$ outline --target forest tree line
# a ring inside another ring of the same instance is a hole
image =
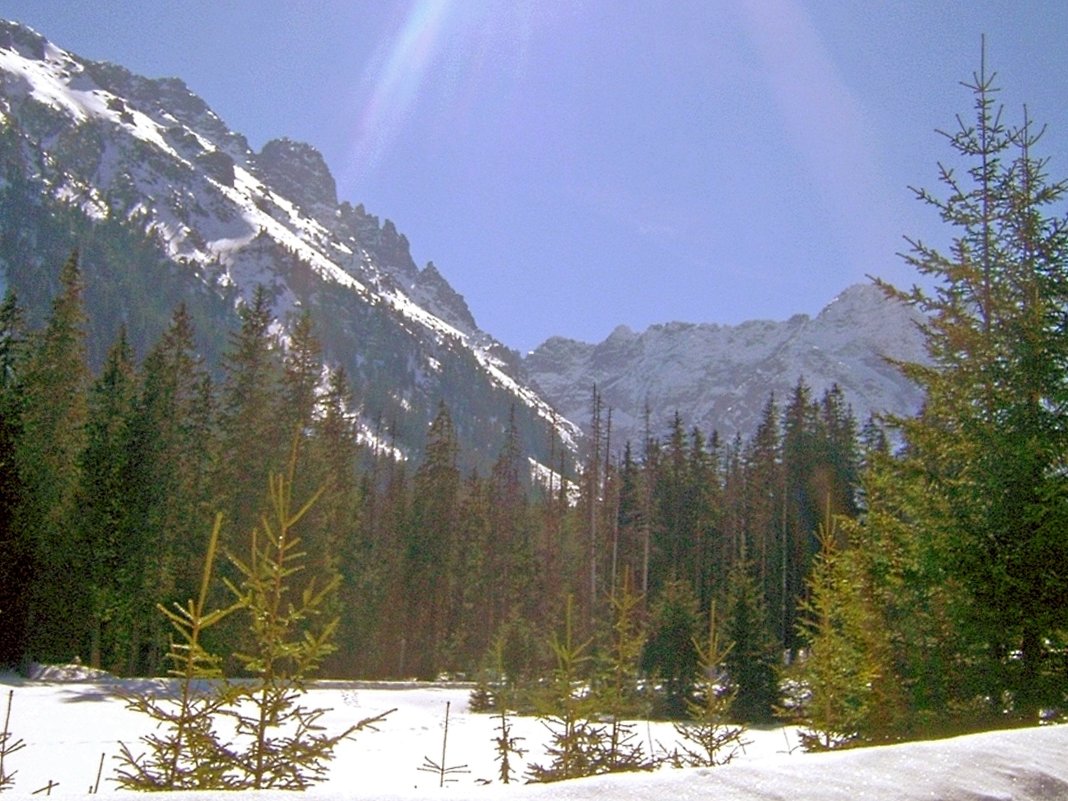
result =
[[[536,481],[511,425],[488,475],[463,474],[449,410],[443,403],[429,429],[425,451],[414,467],[362,439],[343,370],[326,370],[309,314],[296,320],[285,345],[277,336],[265,291],[260,291],[241,309],[241,328],[232,335],[217,383],[196,353],[194,322],[180,305],[169,328],[138,365],[121,329],[101,369],[93,375],[86,363],[81,279],[76,253],[62,267],[61,290],[43,329],[27,331],[16,297],[9,293],[0,312],[3,431],[3,662],[82,660],[124,675],[154,675],[164,669],[169,633],[154,609],[194,596],[214,513],[224,513],[222,549],[240,557],[263,511],[269,475],[283,472],[296,448],[296,497],[322,494],[301,526],[307,578],[342,579],[331,611],[341,617],[337,652],[328,663],[331,676],[434,677],[442,673],[476,675],[497,642],[506,641],[510,672],[533,673],[549,668],[546,638],[571,595],[581,632],[593,632],[608,619],[610,594],[625,581],[652,606],[672,583],[684,583],[701,611],[726,594],[728,575],[737,567],[751,575],[767,613],[765,639],[778,650],[796,648],[796,615],[813,551],[815,525],[828,513],[854,515],[860,456],[855,422],[837,387],[816,400],[801,381],[783,409],[770,398],[755,436],[725,444],[673,417],[663,435],[613,449],[609,411],[593,388],[591,446],[576,470],[558,445],[559,471]],[[217,638],[224,654],[239,649],[240,639],[226,631]]]

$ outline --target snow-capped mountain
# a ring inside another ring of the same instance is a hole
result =
[[[596,385],[606,407],[612,409],[612,440],[642,442],[647,407],[653,435],[660,435],[677,409],[687,426],[697,425],[707,432],[717,430],[722,437],[753,434],[767,398],[772,391],[781,405],[802,378],[817,399],[835,382],[841,387],[860,424],[873,412],[916,413],[923,396],[885,357],[922,362],[926,357],[916,311],[886,297],[875,285],[856,285],[847,289],[816,316],[797,315],[784,322],[757,320],[735,325],[672,323],[654,326],[639,334],[622,326],[597,345],[552,337],[526,357],[523,364],[532,380],[567,418],[582,424],[589,419],[592,388]]]
[[[467,305],[432,263],[420,269],[412,260],[407,239],[393,224],[338,198],[335,181],[321,155],[311,145],[278,138],[256,152],[178,78],[148,79],[115,65],[81,59],[19,24],[0,21],[0,290],[10,284],[37,323],[47,311],[59,266],[74,246],[80,248],[90,315],[90,351],[98,363],[122,322],[141,353],[159,336],[179,300],[191,308],[208,362],[216,361],[237,321],[236,308],[261,284],[269,289],[282,336],[295,311],[310,309],[328,362],[346,367],[368,432],[416,455],[440,399],[448,403],[462,446],[485,464],[499,449],[512,406],[524,448],[536,462],[546,458],[554,440],[573,446],[577,423],[586,422],[594,384],[612,411],[613,441],[640,440],[647,406],[656,434],[677,409],[689,424],[726,436],[751,433],[769,392],[783,400],[801,377],[819,394],[833,383],[841,385],[859,420],[873,411],[913,412],[921,395],[883,356],[922,361],[923,350],[913,311],[885,299],[874,287],[851,287],[813,319],[800,314],[785,322],[754,321],[735,326],[671,323],[636,333],[622,326],[598,346],[554,337],[523,360],[479,329]]]
[[[124,321],[136,346],[153,341],[176,300],[194,298],[208,351],[223,349],[226,330],[235,326],[235,308],[260,285],[268,287],[282,336],[295,311],[310,309],[328,360],[347,369],[369,429],[378,426],[402,451],[416,452],[440,398],[450,406],[462,445],[490,456],[499,448],[512,405],[526,449],[534,457],[548,447],[552,425],[558,440],[570,441],[574,430],[516,375],[517,357],[478,328],[465,302],[431,263],[421,270],[413,263],[406,238],[392,224],[338,199],[335,182],[321,155],[309,145],[284,139],[269,142],[257,153],[178,79],[147,79],[112,64],[89,61],[56,46],[35,32],[16,23],[0,22],[0,255],[0,288],[10,284],[32,309],[47,308],[51,278],[73,246],[81,247],[90,314],[99,330],[90,350],[99,353]]]

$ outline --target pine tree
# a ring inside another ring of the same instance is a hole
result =
[[[762,595],[766,598],[779,640],[785,647],[788,640],[789,618],[792,608],[788,585],[789,554],[786,540],[784,479],[782,456],[782,441],[779,409],[773,393],[768,398],[763,409],[760,422],[753,436],[740,451],[741,467],[735,471],[736,492],[741,493],[741,503],[737,513],[739,520],[731,554],[732,560],[753,560],[758,575]]]
[[[491,468],[487,489],[488,537],[486,559],[487,579],[493,596],[488,612],[493,623],[502,622],[517,612],[525,617],[532,617],[535,605],[534,558],[531,530],[531,513],[527,496],[527,469],[522,451],[513,405],[505,438],[497,458]]]
[[[276,789],[302,790],[323,779],[337,744],[362,729],[375,727],[389,712],[359,721],[339,733],[327,734],[320,722],[327,709],[305,707],[296,700],[307,688],[306,683],[333,649],[338,619],[319,620],[320,614],[338,584],[338,578],[321,585],[310,581],[297,596],[293,578],[304,568],[301,540],[294,530],[319,496],[315,495],[297,509],[292,500],[296,454],[295,445],[288,475],[271,475],[268,496],[269,513],[265,513],[252,533],[248,561],[232,558],[243,580],[240,586],[229,584],[237,603],[249,613],[251,649],[236,656],[253,681],[232,686],[226,696],[235,730],[232,768],[237,776],[236,785],[243,789]]]
[[[675,731],[683,738],[682,753],[677,753],[673,761],[680,767],[712,767],[729,763],[747,743],[743,738],[745,727],[731,722],[731,709],[738,692],[737,687],[732,687],[724,681],[726,662],[732,646],[722,646],[717,629],[718,623],[713,603],[709,616],[709,635],[704,645],[695,643],[700,655],[700,677],[697,684],[697,697],[687,704],[690,720],[674,724]]]
[[[1068,222],[1060,209],[1068,183],[1048,181],[1045,161],[1033,155],[1041,134],[1025,110],[1018,128],[1003,123],[993,75],[987,73],[985,59],[967,87],[973,96],[973,117],[945,136],[965,169],[939,168],[946,197],[922,190],[916,193],[954,232],[948,253],[915,241],[905,259],[935,286],[931,291],[892,292],[923,309],[930,365],[906,365],[906,370],[926,391],[926,406],[920,417],[903,425],[908,446],[923,466],[935,516],[941,506],[949,518],[925,521],[933,528],[947,530],[948,570],[959,577],[971,597],[970,613],[959,621],[983,657],[977,662],[982,668],[968,692],[996,699],[1010,692],[1022,709],[1059,696],[1063,685],[1050,678],[1044,664],[1048,645],[1068,623],[1068,545],[1063,464],[1068,428],[1065,424],[1068,342],[1064,335],[1064,310],[1068,303]]]
[[[777,644],[771,635],[763,600],[751,566],[747,561],[739,561],[732,568],[728,578],[725,629],[725,636],[731,646],[723,662],[734,692],[732,712],[736,720],[763,723],[770,721],[778,698]]]
[[[233,334],[223,364],[224,377],[217,416],[219,437],[214,470],[214,508],[227,510],[227,523],[223,533],[223,551],[230,555],[248,552],[248,537],[258,524],[263,508],[263,489],[272,474],[284,472],[284,461],[279,459],[277,443],[290,441],[292,433],[283,430],[278,408],[282,372],[280,347],[272,328],[274,321],[266,289],[258,285],[251,300],[240,308],[241,328]],[[237,625],[231,617],[211,633],[213,647],[241,648],[247,632],[230,628]],[[230,562],[220,566],[220,576],[231,581],[239,580]]]
[[[198,597],[169,608],[160,604],[159,609],[170,624],[174,636],[167,656],[169,674],[176,682],[176,697],[149,691],[126,695],[127,707],[155,721],[157,730],[140,738],[148,752],[135,755],[125,743],[120,744],[118,783],[123,789],[159,791],[238,789],[242,784],[232,769],[235,756],[216,729],[217,720],[226,716],[230,695],[222,673],[222,660],[205,649],[201,634],[241,607],[240,601],[212,611],[208,611],[208,597],[218,550],[222,514],[216,516],[208,541]]]
[[[24,491],[17,458],[17,449],[22,427],[22,376],[26,361],[26,335],[22,311],[13,293],[9,290],[0,306],[0,554],[4,554],[0,561],[0,666],[14,667],[22,660],[26,647],[27,600],[31,591],[32,565],[32,545],[17,523],[17,515]]]
[[[573,602],[569,596],[565,610],[563,636],[555,632],[551,644],[556,663],[549,685],[538,701],[538,716],[550,735],[545,754],[551,759],[547,765],[533,764],[528,769],[528,780],[539,783],[559,781],[593,775],[599,772],[599,758],[606,735],[604,727],[593,722],[596,707],[585,683],[588,678],[592,639],[579,642],[575,641]]]
[[[197,351],[194,326],[184,305],[174,310],[170,326],[144,359],[130,427],[129,488],[131,507],[128,514],[144,547],[151,547],[152,558],[145,561],[139,611],[135,615],[136,632],[131,648],[127,672],[153,676],[160,668],[168,647],[167,633],[159,616],[150,613],[157,605],[183,601],[197,592],[206,540],[198,522],[210,516],[212,469],[216,440],[214,425],[214,390]]]
[[[86,552],[85,578],[90,599],[90,640],[88,658],[91,666],[120,672],[127,667],[133,639],[134,622],[139,615],[139,596],[146,583],[144,577],[146,548],[141,539],[141,528],[130,518],[131,424],[136,388],[133,357],[123,326],[109,352],[102,371],[89,390],[85,446],[80,456],[80,479],[76,497],[79,539]]]
[[[15,454],[25,492],[19,507],[17,524],[33,549],[33,583],[29,601],[29,655],[38,660],[61,661],[77,657],[86,645],[87,623],[90,617],[80,582],[85,573],[84,552],[74,535],[74,499],[79,480],[78,458],[85,442],[86,392],[89,376],[86,364],[82,285],[77,251],[64,264],[60,273],[60,293],[55,297],[45,329],[34,338],[25,371],[22,428]]]
[[[448,635],[444,622],[449,619],[450,582],[455,540],[459,530],[460,475],[457,463],[458,445],[448,407],[442,402],[428,432],[425,458],[415,474],[412,517],[404,552],[405,589],[407,616],[406,630],[413,647],[409,668],[422,679],[433,679],[442,667],[443,649]]]
[[[678,719],[685,717],[688,703],[692,697],[699,670],[700,656],[694,644],[701,628],[696,596],[688,582],[675,580],[667,583],[652,608],[649,633],[641,655],[641,669],[646,676],[657,679],[663,685],[662,714],[669,718]]]
[[[811,388],[800,378],[783,413],[782,458],[783,479],[782,516],[784,553],[782,558],[783,580],[782,606],[784,611],[783,632],[786,648],[793,650],[797,648],[796,635],[797,608],[805,593],[805,579],[810,569],[812,555],[816,550],[816,534],[827,489],[820,467],[823,460],[823,440],[820,429],[818,405],[813,402]]]
[[[257,525],[262,505],[262,488],[272,473],[285,469],[277,454],[277,443],[289,441],[293,432],[284,430],[277,409],[282,373],[280,347],[271,329],[274,321],[266,288],[258,286],[251,300],[240,308],[241,328],[232,337],[223,365],[225,377],[222,387],[219,412],[220,452],[216,481],[221,495],[216,502],[218,507],[228,510],[228,529],[243,537]],[[224,539],[224,547],[243,553],[245,543],[228,543]]]
[[[809,580],[810,596],[805,606],[801,627],[808,645],[808,655],[797,673],[807,694],[801,714],[804,727],[800,736],[805,750],[823,750],[839,748],[871,738],[875,734],[872,723],[878,712],[876,686],[886,675],[885,650],[877,646],[881,623],[864,591],[864,580],[849,552],[842,551],[833,517],[819,528],[820,552]]]
[[[611,628],[592,687],[593,701],[603,722],[605,734],[597,761],[597,773],[608,773],[654,769],[656,761],[646,754],[642,741],[638,738],[633,719],[646,716],[645,701],[639,693],[639,664],[644,638],[640,617],[642,598],[631,589],[629,580],[624,580],[608,599],[612,613]]]
[[[326,386],[313,427],[309,463],[313,466],[323,490],[322,498],[309,513],[311,526],[319,540],[317,553],[310,553],[312,572],[330,581],[335,573],[340,576],[339,589],[329,614],[342,614],[338,634],[338,651],[329,657],[326,664],[331,675],[340,676],[350,670],[354,655],[363,644],[361,616],[374,613],[363,591],[362,579],[367,569],[368,554],[360,534],[359,522],[361,493],[357,462],[360,454],[353,408],[354,404],[346,373],[341,367],[329,373]]]

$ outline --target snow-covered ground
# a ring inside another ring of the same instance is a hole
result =
[[[328,780],[308,792],[323,799],[565,799],[650,799],[678,801],[753,801],[780,799],[815,801],[920,801],[970,801],[1068,799],[1068,725],[988,733],[944,740],[826,754],[804,754],[796,746],[796,732],[782,728],[750,730],[745,754],[724,767],[609,776],[547,785],[499,784],[493,746],[495,719],[468,711],[467,687],[328,682],[311,689],[306,706],[332,708],[324,720],[329,730],[338,730],[355,721],[396,707],[377,732],[362,732],[339,747]],[[102,793],[116,792],[112,777],[120,740],[134,747],[151,724],[115,698],[116,683],[79,668],[48,671],[31,680],[0,673],[0,715],[6,706],[9,689],[14,691],[10,730],[27,746],[9,757],[5,768],[16,771],[14,788],[2,794],[5,799],[26,798],[50,782],[58,782],[51,795],[73,799],[90,793],[104,754]],[[535,719],[516,718],[512,735],[523,737],[527,761],[544,762],[545,729]],[[451,709],[445,765],[467,767],[442,789],[438,775],[418,770],[426,758],[440,762],[446,703]],[[642,724],[639,728],[648,748],[671,747],[677,738],[669,723]],[[182,793],[181,798],[226,801],[227,793]],[[266,801],[292,793],[259,793]]]

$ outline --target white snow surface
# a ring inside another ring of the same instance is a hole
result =
[[[365,731],[338,747],[328,780],[307,791],[310,797],[340,801],[356,799],[464,799],[491,801],[498,799],[593,799],[699,801],[1009,801],[1068,799],[1068,725],[998,731],[948,739],[823,754],[805,754],[796,747],[796,732],[790,728],[750,729],[745,753],[729,765],[708,769],[662,769],[654,773],[622,774],[543,785],[500,784],[494,759],[495,718],[468,711],[469,686],[406,683],[324,682],[314,685],[303,700],[306,706],[331,708],[323,723],[333,732],[361,719],[396,708],[375,731]],[[152,730],[150,721],[126,709],[116,694],[120,689],[164,689],[165,681],[119,681],[80,666],[41,669],[32,680],[0,673],[0,712],[6,707],[8,692],[14,690],[10,728],[15,739],[22,739],[27,747],[7,757],[6,769],[16,771],[14,788],[4,793],[4,799],[27,799],[50,781],[59,783],[51,792],[53,797],[82,798],[95,782],[101,755],[105,755],[101,794],[118,791],[112,777],[120,741],[138,753],[139,738]],[[512,734],[523,738],[527,762],[544,762],[545,729],[536,719],[515,717]],[[445,765],[467,767],[442,789],[438,775],[418,770],[426,758],[440,761],[446,703],[451,707]],[[672,746],[677,738],[669,723],[640,723],[637,728],[647,747]],[[175,798],[226,801],[233,793],[185,792]],[[265,791],[254,794],[265,801],[294,797],[292,793]]]

